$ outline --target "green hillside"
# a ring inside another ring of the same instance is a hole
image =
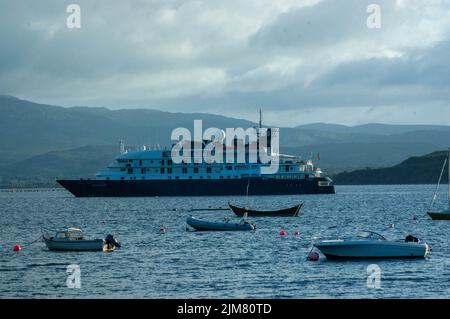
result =
[[[171,131],[177,127],[185,127],[191,129],[195,119],[203,119],[203,128],[216,127],[221,129],[237,127],[247,128],[258,124],[251,121],[203,113],[174,113],[144,109],[131,109],[111,110],[107,108],[91,107],[64,107],[41,104],[23,100],[13,97],[0,95],[0,184],[11,183],[20,184],[31,181],[42,183],[52,183],[56,177],[91,177],[111,161],[117,153],[119,139],[125,139],[126,146],[151,145],[169,146]],[[450,136],[450,126],[418,125],[397,125],[371,124],[356,126],[349,126],[318,123],[290,128],[280,128],[280,149],[282,153],[298,155],[305,159],[311,157],[315,159],[320,152],[321,160],[316,162],[326,173],[331,174],[368,167],[377,168],[392,166],[412,156],[422,156],[436,150],[448,147]],[[338,174],[338,178],[347,183],[353,179],[347,179],[346,174]]]
[[[432,184],[437,183],[445,158],[449,152],[445,151],[439,151],[420,157],[412,157],[393,167],[373,169],[369,168],[349,172],[345,172],[335,175],[334,178],[335,184],[346,185],[381,184]],[[446,177],[448,168],[448,162],[446,166],[445,177]],[[448,178],[443,178],[443,183],[447,183],[447,179]]]

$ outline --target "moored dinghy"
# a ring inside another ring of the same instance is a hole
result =
[[[232,211],[238,216],[243,216],[246,212],[248,216],[257,217],[293,217],[298,216],[303,205],[303,203],[300,203],[300,204],[293,207],[288,208],[284,209],[268,211],[254,210],[238,207],[231,204],[228,204]]]
[[[67,228],[69,229],[61,230],[56,232],[55,236],[49,236],[47,232],[43,233],[43,239],[47,246],[49,250],[56,251],[113,251],[116,247],[120,247],[120,244],[114,239],[112,235],[107,235],[105,239],[95,239],[89,240],[85,239],[83,232],[78,228]]]
[[[383,258],[387,259],[394,258],[425,258],[431,251],[431,247],[426,243],[422,243],[415,237],[408,235],[404,241],[388,241],[381,235],[377,233],[369,231],[363,231],[355,237],[342,239],[330,239],[318,240],[313,245],[320,250],[328,259],[368,259]]]
[[[186,223],[190,226],[196,230],[201,231],[250,231],[256,229],[256,226],[252,223],[248,222],[245,217],[238,223],[232,222],[228,220],[221,222],[217,222],[202,220],[191,216],[187,218]]]
[[[430,207],[427,213],[433,220],[450,220],[450,148],[448,154],[448,155],[444,162],[438,182],[437,186],[431,201]],[[445,167],[447,164],[448,166],[448,209],[446,210],[436,211],[432,211],[433,205],[437,197],[437,192],[439,188]]]

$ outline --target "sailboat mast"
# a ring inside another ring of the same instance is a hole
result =
[[[448,166],[448,205],[450,210],[450,149],[449,147],[448,158],[447,156],[448,160],[447,159]]]
[[[440,174],[439,179],[434,192],[430,205],[429,210],[430,212],[432,208],[435,201],[437,197],[437,193],[439,189],[445,168],[446,164],[447,164],[448,158],[445,158]]]

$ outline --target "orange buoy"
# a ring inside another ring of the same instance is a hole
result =
[[[319,254],[316,252],[313,251],[308,254],[308,258],[306,258],[310,261],[318,261],[319,259]]]
[[[23,250],[22,249],[22,247],[21,246],[16,244],[15,246],[14,244],[13,251],[16,252]]]
[[[280,230],[279,235],[283,236],[287,234],[286,230],[282,230],[284,229]]]

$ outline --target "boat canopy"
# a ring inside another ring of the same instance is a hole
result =
[[[56,233],[55,239],[60,239],[79,240],[83,240],[84,238],[84,236],[82,230],[78,228],[69,228],[66,230],[61,230],[56,232]]]
[[[364,230],[364,231],[359,232],[357,235],[357,237],[368,239],[381,240],[385,240],[387,239],[383,236],[375,232],[371,231]]]

